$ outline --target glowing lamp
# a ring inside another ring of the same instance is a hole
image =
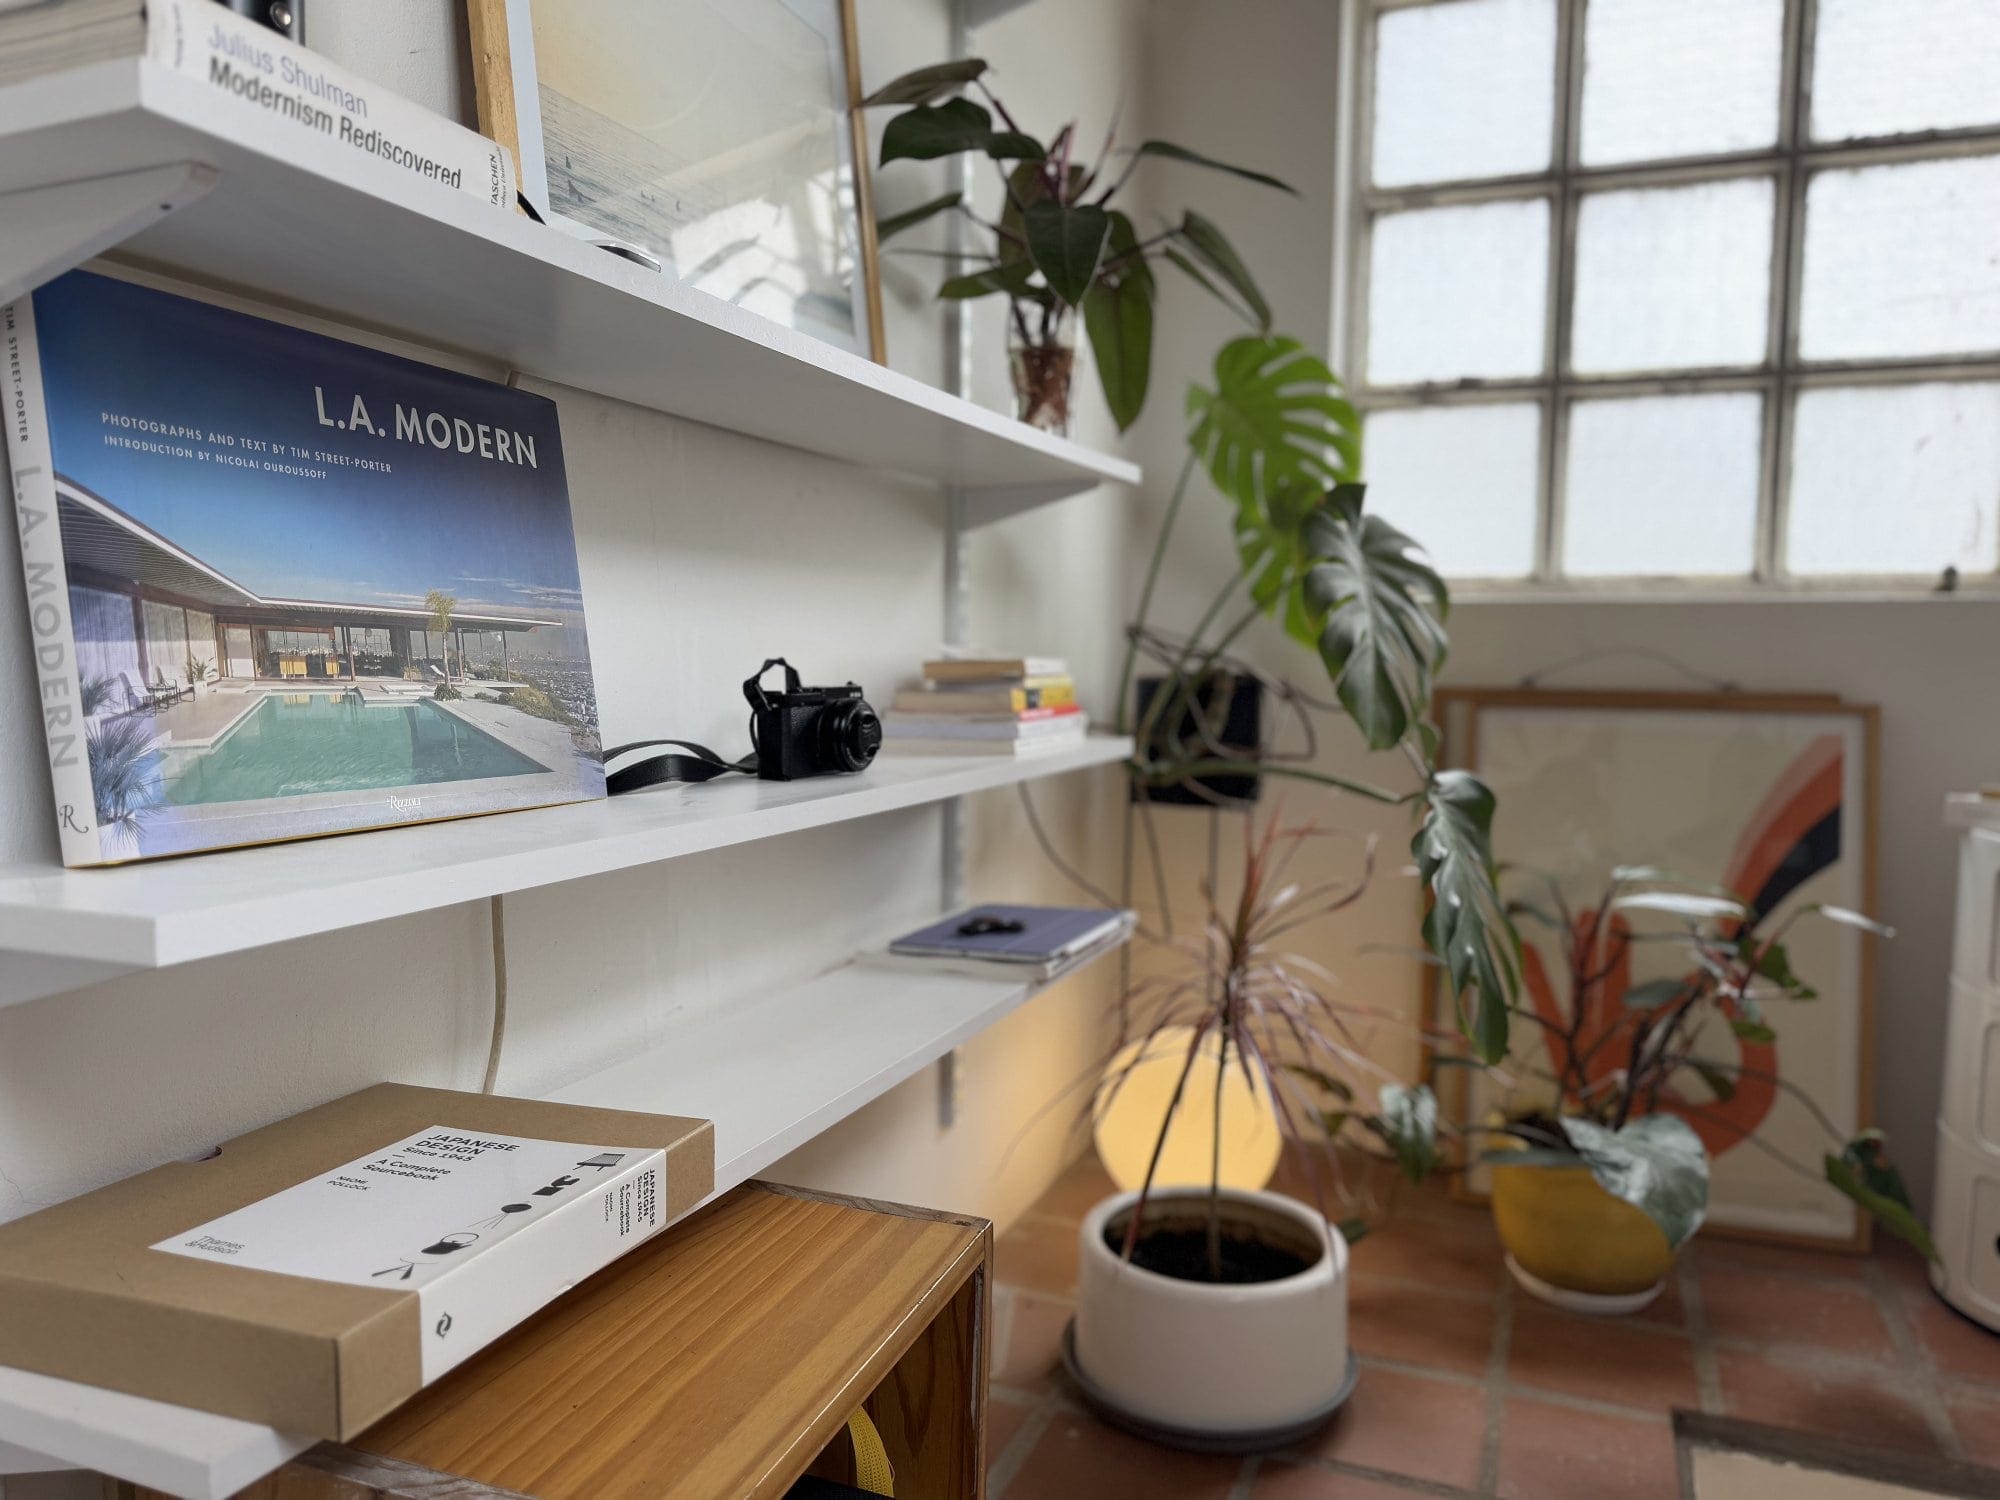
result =
[[[1204,1037],[1173,1117],[1153,1180],[1156,1187],[1209,1184],[1217,1109],[1221,1114],[1220,1184],[1249,1191],[1264,1187],[1277,1167],[1283,1145],[1277,1113],[1266,1082],[1252,1069],[1254,1087],[1233,1055],[1216,1091],[1222,1048],[1214,1032]],[[1095,1150],[1105,1170],[1122,1191],[1140,1188],[1188,1055],[1194,1029],[1175,1026],[1128,1045],[1111,1062],[1094,1125]],[[1122,1075],[1124,1080],[1113,1096],[1109,1081]]]

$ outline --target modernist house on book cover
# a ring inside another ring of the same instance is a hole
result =
[[[67,274],[5,311],[0,359],[29,601],[65,863],[100,863],[585,799],[603,795],[596,710],[556,409],[547,399],[103,275]]]

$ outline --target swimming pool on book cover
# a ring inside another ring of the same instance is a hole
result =
[[[107,275],[74,271],[0,313],[0,371],[57,825],[66,864],[90,865],[602,797],[597,709],[556,406],[539,396]]]

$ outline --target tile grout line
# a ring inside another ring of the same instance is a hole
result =
[[[1502,1284],[1494,1315],[1492,1341],[1484,1381],[1486,1416],[1476,1489],[1480,1495],[1494,1495],[1499,1482],[1500,1452],[1514,1309],[1514,1285],[1510,1275]]]
[[[1956,1459],[1963,1458],[1965,1453],[1942,1396],[1937,1368],[1927,1356],[1907,1317],[1898,1292],[1878,1263],[1871,1257],[1864,1279],[1874,1297],[1908,1381],[1908,1388],[1945,1456]]]
[[[1228,1493],[1227,1500],[1253,1500],[1253,1489],[1261,1464],[1259,1455],[1251,1455],[1244,1459]]]
[[[1708,1326],[1694,1256],[1682,1256],[1676,1267],[1684,1322],[1691,1345],[1700,1409],[1712,1415],[1726,1414],[1715,1345]]]
[[[987,1467],[987,1500],[1000,1500],[1063,1409],[1054,1391],[1044,1395],[1040,1404],[1031,1411],[1003,1452],[992,1458]]]

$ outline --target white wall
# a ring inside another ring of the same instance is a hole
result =
[[[881,697],[939,642],[944,508],[935,488],[837,464],[570,390],[542,387],[559,402],[606,742],[672,732],[725,747],[743,740],[740,680],[767,655],[787,652],[811,678],[854,676]],[[487,907],[481,902],[110,983],[0,1011],[0,1218],[16,1215],[382,1078],[477,1088],[488,1046],[492,979]],[[795,981],[936,913],[943,813],[931,808],[507,898],[511,1014],[501,1090],[534,1093],[681,1034],[765,986]],[[1067,1115],[1053,1113],[1007,1153],[1050,1094],[1098,1052],[1109,972],[1063,985],[965,1048],[957,1126],[939,1129],[933,1076],[919,1076],[773,1174],[1010,1219],[1039,1194],[1074,1146]],[[1114,587],[1129,498],[1109,488],[981,535],[970,551],[984,639],[1072,653],[1091,698],[1104,694],[1122,603]],[[473,102],[459,0],[317,0],[309,17],[313,45],[417,100],[469,121]],[[1135,52],[1140,0],[997,26],[992,40],[1012,97],[1040,118],[1081,77],[1119,81]],[[0,731],[0,862],[53,859],[44,752],[31,714],[7,712]],[[995,793],[973,807],[973,894],[1062,895],[1047,865],[1031,855],[1011,796]],[[944,0],[861,0],[862,52],[869,85],[946,52]],[[945,356],[928,261],[889,272],[891,362],[924,379],[939,379]],[[1116,776],[1102,772],[1041,787],[1037,800],[1074,854],[1116,847],[1093,832],[1115,800]],[[12,704],[31,701],[19,574],[10,533],[0,556],[0,679]],[[888,209],[933,195],[939,173],[901,165],[880,183]],[[1049,27],[1061,29],[1060,64],[1042,68]]]
[[[1694,673],[1754,690],[1831,692],[1882,708],[1880,914],[1901,933],[1880,951],[1875,1052],[1876,1109],[1921,1206],[1928,1205],[1945,998],[1954,845],[1939,823],[1943,795],[1993,779],[2000,764],[2000,698],[1991,667],[2000,603],[1916,598],[1904,603],[1783,600],[1728,604],[1459,602],[1451,620],[1450,684],[1512,684],[1589,648],[1644,647],[1684,662]],[[1302,190],[1297,202],[1232,183],[1201,181],[1199,190],[1259,276],[1284,329],[1325,350],[1332,318],[1339,6],[1319,0],[1245,0],[1223,8],[1191,0],[1157,0],[1148,67],[1151,112],[1184,144],[1276,172]],[[1413,964],[1390,950],[1412,942],[1415,896],[1409,880],[1386,868],[1369,899],[1324,950],[1354,995],[1412,1014],[1422,985]],[[1186,623],[1227,565],[1220,519],[1198,494],[1170,564],[1167,619]],[[1189,369],[1233,327],[1203,299],[1169,287],[1168,358]],[[1565,686],[1684,688],[1687,680],[1655,661],[1629,657],[1600,660],[1559,678]],[[1314,811],[1383,836],[1385,854],[1407,841],[1407,824],[1359,802],[1290,792],[1284,802],[1294,815]],[[1179,450],[1179,431],[1158,400],[1139,433],[1139,454],[1154,479],[1145,498],[1154,517]],[[1244,648],[1258,663],[1311,683],[1317,664],[1273,631],[1262,630]],[[1341,729],[1321,756],[1325,768],[1387,776],[1393,771]],[[1384,1027],[1377,1054],[1398,1067],[1414,1061],[1406,1033]],[[1183,855],[1189,859],[1202,831],[1183,829]]]

